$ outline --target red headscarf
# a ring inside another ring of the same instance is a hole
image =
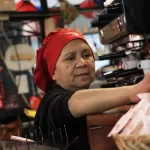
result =
[[[42,43],[42,47],[37,50],[36,65],[34,72],[34,81],[39,88],[45,92],[46,92],[48,85],[49,84],[53,81],[52,78],[56,63],[61,52],[65,45],[72,40],[77,39],[81,39],[85,41],[88,44],[86,40],[83,35],[79,32],[75,30],[67,28],[63,28],[63,29],[60,28],[53,32],[49,33]]]

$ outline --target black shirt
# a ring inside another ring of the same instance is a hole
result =
[[[42,135],[44,139],[47,139],[50,144],[56,147],[60,146],[65,145],[65,147],[68,147],[68,150],[89,150],[88,138],[87,134],[85,117],[80,118],[78,119],[73,117],[69,110],[68,105],[68,101],[70,98],[74,93],[64,89],[58,85],[57,84],[53,84],[53,85],[47,94],[42,99],[37,111],[34,124],[35,124],[35,130],[36,130],[38,134],[38,138],[40,138],[40,134]],[[41,134],[40,132],[39,130],[41,130]]]

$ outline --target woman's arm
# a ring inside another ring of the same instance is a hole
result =
[[[148,73],[144,78],[142,81],[135,85],[131,86],[120,87],[116,88],[98,89],[81,90],[74,93],[68,102],[69,109],[73,116],[77,118],[88,114],[95,113],[99,113],[113,108],[131,103],[136,103],[140,100],[139,99],[137,96],[138,93],[143,93],[150,92],[150,73]]]
[[[101,89],[97,89],[81,90],[74,93],[68,102],[69,107],[70,111],[74,117],[78,118],[88,114],[95,113],[99,113],[110,109],[116,107],[120,106],[125,105],[131,102],[129,98],[130,93],[132,90],[133,86],[124,86],[126,87],[113,88]]]

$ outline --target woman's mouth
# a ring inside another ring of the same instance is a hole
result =
[[[88,73],[81,73],[76,76],[88,76],[90,74]]]

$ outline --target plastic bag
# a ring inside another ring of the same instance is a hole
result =
[[[141,134],[139,135],[146,134],[150,134],[150,127],[149,129],[150,123],[150,93],[144,93],[136,95],[141,99],[139,103],[137,103],[134,107],[130,108],[130,109],[126,114],[122,116],[111,131],[108,136],[110,136],[116,134],[122,134],[126,135],[135,134]]]

